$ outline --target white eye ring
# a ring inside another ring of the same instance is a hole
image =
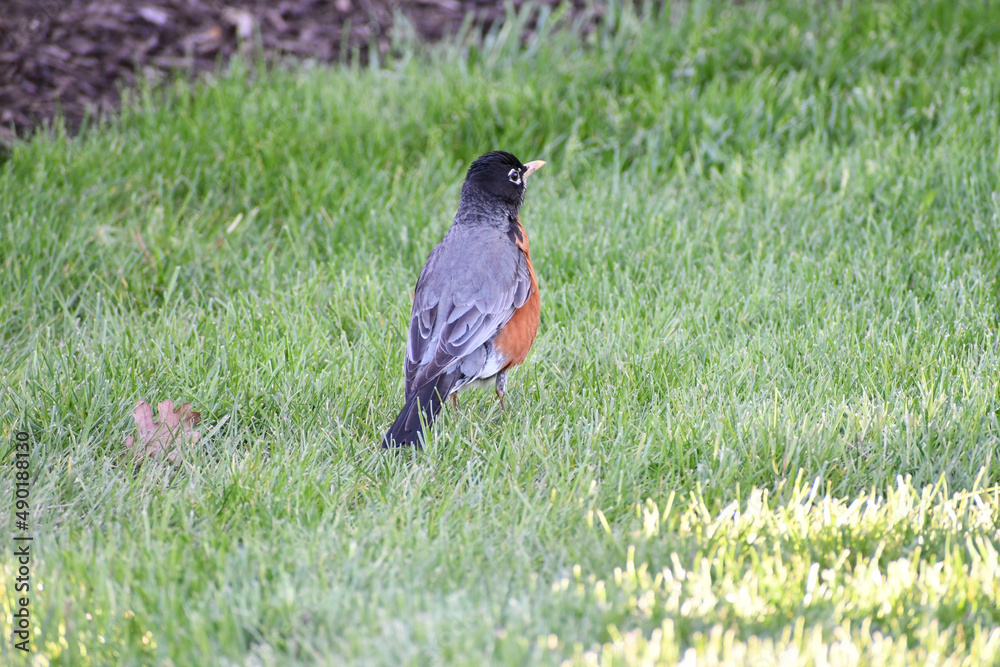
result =
[[[511,169],[508,175],[509,180],[513,183],[519,185],[521,184],[521,172],[517,169]]]

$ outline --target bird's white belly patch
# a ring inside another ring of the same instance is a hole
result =
[[[449,395],[458,393],[467,389],[475,387],[487,387],[495,381],[496,376],[502,369],[506,358],[492,350],[491,351],[482,369],[476,377],[470,378],[465,382],[459,384],[453,388]]]

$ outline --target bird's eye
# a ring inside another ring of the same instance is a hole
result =
[[[508,175],[509,181],[517,185],[521,185],[521,172],[517,169],[511,169]]]

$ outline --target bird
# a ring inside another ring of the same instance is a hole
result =
[[[383,448],[410,446],[420,449],[425,439],[424,425],[431,426],[449,396],[456,405],[458,391],[493,383],[503,411],[508,371],[525,361],[539,328],[541,304],[538,282],[529,251],[529,240],[519,217],[529,177],[547,163],[539,159],[524,163],[507,151],[494,151],[483,154],[471,163],[461,189],[459,205],[451,227],[429,255],[418,278],[413,296],[404,364],[404,405],[382,440]]]

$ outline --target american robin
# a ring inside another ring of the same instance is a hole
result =
[[[383,438],[383,448],[410,445],[421,447],[422,421],[430,426],[449,395],[456,402],[458,392],[472,386],[483,386],[493,380],[502,409],[508,370],[524,361],[538,331],[541,303],[536,275],[531,262],[528,239],[519,217],[528,178],[546,163],[539,160],[523,164],[509,152],[497,151],[484,154],[474,161],[467,172],[454,222],[440,243],[431,252],[419,276],[414,294],[404,366],[405,378],[405,405]]]

